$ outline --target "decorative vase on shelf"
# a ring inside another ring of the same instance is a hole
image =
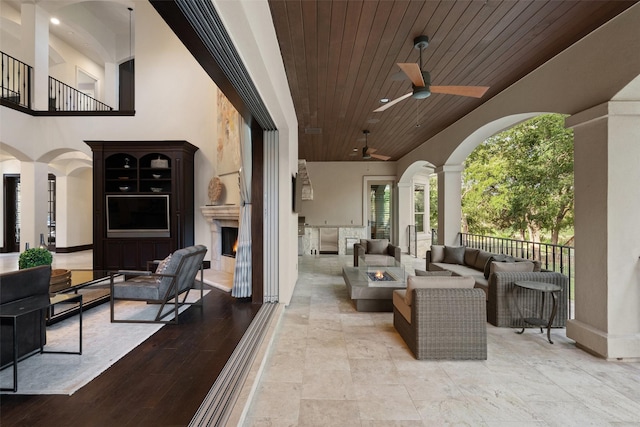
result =
[[[162,159],[159,155],[158,158],[150,161],[151,168],[168,168],[168,160],[164,159]]]

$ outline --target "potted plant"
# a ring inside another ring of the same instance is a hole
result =
[[[53,258],[51,252],[43,247],[38,247],[27,249],[19,255],[18,265],[19,269],[22,269],[34,267],[42,265],[51,265]],[[55,293],[71,286],[71,271],[66,269],[53,269],[51,273],[50,286],[49,293]]]
[[[19,269],[23,269],[30,268],[42,265],[51,265],[53,259],[51,253],[47,249],[38,247],[36,248],[31,248],[27,249],[20,254],[18,263]]]

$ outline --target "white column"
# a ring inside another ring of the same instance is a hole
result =
[[[459,245],[459,234],[461,230],[461,174],[463,169],[463,165],[445,165],[435,169],[438,176],[438,243],[448,245]]]
[[[39,6],[31,3],[23,3],[21,7],[21,31],[22,50],[24,57],[24,61],[33,67],[32,88],[32,108],[35,110],[48,110],[49,96],[48,82],[49,72],[49,14]]]
[[[20,174],[20,234],[21,250],[25,249],[25,244],[29,243],[30,247],[38,246],[40,242],[40,234],[47,235],[47,212],[48,190],[48,164],[37,162],[22,162]]]
[[[398,244],[400,247],[402,252],[409,253],[409,248],[408,229],[409,225],[413,224],[413,198],[411,197],[412,193],[412,183],[399,182],[397,185],[398,189]]]
[[[640,101],[612,101],[579,113],[567,119],[567,125],[574,128],[575,231],[576,238],[575,253],[575,319],[567,321],[567,336],[576,341],[577,345],[609,359],[640,359],[640,229],[638,225],[640,166]]]

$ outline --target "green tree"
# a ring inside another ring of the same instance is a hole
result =
[[[502,235],[511,234],[526,240],[539,241],[544,233],[548,233],[552,243],[557,243],[562,229],[573,226],[573,131],[564,127],[564,116],[557,114],[547,114],[531,119],[486,140],[470,154],[465,163],[462,192],[463,220],[471,233]]]

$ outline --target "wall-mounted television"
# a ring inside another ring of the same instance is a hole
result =
[[[106,207],[107,237],[111,238],[118,237],[170,237],[170,215],[169,195],[106,195]]]

